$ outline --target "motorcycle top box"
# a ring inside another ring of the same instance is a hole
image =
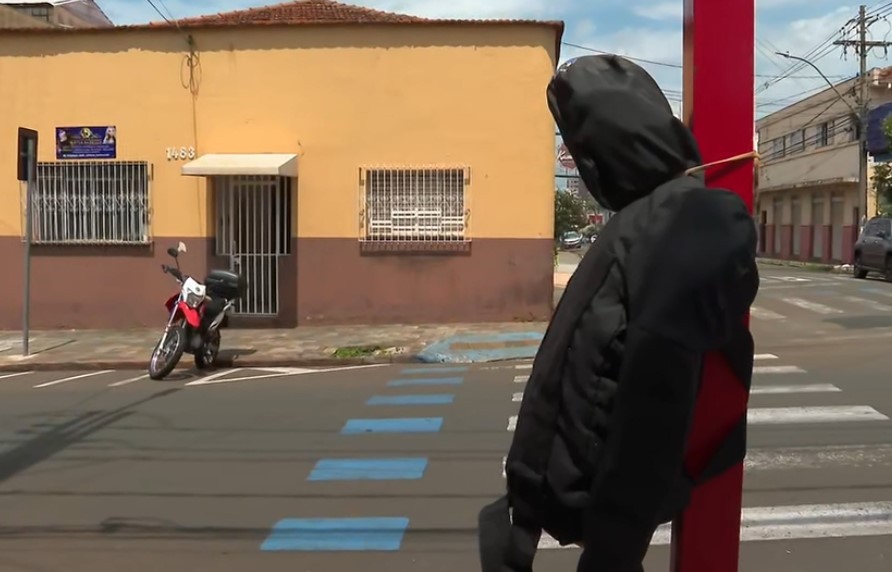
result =
[[[204,282],[210,295],[228,300],[232,300],[243,297],[247,287],[246,280],[238,274],[230,271],[217,269],[218,270],[211,270],[207,275]]]

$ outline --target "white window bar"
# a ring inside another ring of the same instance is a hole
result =
[[[32,220],[33,227],[32,240],[35,244],[83,245],[148,244],[151,239],[149,227],[149,165],[145,162],[78,161],[74,162],[38,162],[37,185],[33,191]]]
[[[468,174],[467,168],[435,168],[371,168],[362,170],[360,199],[361,227],[360,240],[370,242],[468,242],[466,197]]]

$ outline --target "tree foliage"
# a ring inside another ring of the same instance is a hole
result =
[[[566,232],[579,229],[588,224],[587,209],[586,202],[575,193],[563,190],[557,190],[555,193],[554,224],[555,239],[559,238]]]
[[[892,164],[883,162],[874,164],[874,169],[872,185],[877,198],[877,207],[880,213],[885,216],[892,216]],[[892,147],[892,114],[883,119],[882,126],[883,134]]]

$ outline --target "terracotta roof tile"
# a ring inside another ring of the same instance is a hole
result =
[[[385,25],[474,26],[540,26],[552,29],[555,34],[555,55],[559,59],[564,25],[564,21],[548,21],[509,19],[480,20],[458,19],[433,19],[393,13],[341,3],[334,0],[294,0],[289,2],[268,6],[165,22],[104,27],[48,28],[16,28],[0,30],[4,35],[61,33],[70,34],[113,33],[131,30],[160,30],[178,26],[184,30],[249,26],[340,25],[381,24]]]
[[[342,23],[347,24],[370,23],[411,23],[427,21],[427,19],[413,16],[393,13],[340,3],[333,0],[297,0],[280,4],[184,19],[177,21],[180,26],[203,25],[238,25],[261,24],[331,24]],[[153,22],[152,26],[172,26],[167,22]]]

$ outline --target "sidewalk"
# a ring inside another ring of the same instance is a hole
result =
[[[852,272],[852,266],[847,264],[840,265],[786,260],[775,259],[759,257],[756,261],[760,264],[768,266],[778,266],[796,268],[812,271],[845,274]]]
[[[545,322],[472,324],[353,326],[313,326],[282,330],[261,330],[227,329],[222,332],[221,366],[250,367],[283,367],[349,365],[392,362],[467,363],[530,358],[534,356],[546,326]],[[144,369],[160,334],[160,329],[122,331],[32,331],[30,339],[31,356],[23,358],[21,332],[0,331],[0,371],[107,369]],[[184,355],[183,360],[191,360],[191,355]]]

